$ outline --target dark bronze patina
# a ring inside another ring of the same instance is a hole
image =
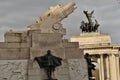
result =
[[[93,80],[92,77],[93,77],[92,74],[92,70],[96,70],[95,69],[96,66],[92,63],[90,55],[87,53],[86,52],[85,56],[84,56],[87,62],[88,68],[88,72],[89,80]]]
[[[88,22],[86,22],[82,21],[81,24],[80,29],[82,29],[82,32],[96,32],[98,29],[99,25],[96,19],[95,20],[95,24],[92,20],[92,14],[95,12],[93,11],[90,13],[87,12],[89,11],[83,11],[86,16],[88,20]]]
[[[50,50],[48,50],[46,55],[38,57],[35,57],[35,59],[39,65],[41,69],[42,68],[45,69],[45,70],[47,74],[48,79],[45,80],[57,80],[58,79],[53,79],[52,76],[52,75],[54,72],[56,67],[60,66],[62,63],[61,64],[62,58],[58,57],[52,55]]]

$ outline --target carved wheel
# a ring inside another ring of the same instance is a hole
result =
[[[60,29],[60,26],[58,24],[54,24],[53,27],[53,29],[58,30]]]

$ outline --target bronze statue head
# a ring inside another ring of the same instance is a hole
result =
[[[47,52],[47,55],[50,55],[51,53],[51,51],[49,49]]]

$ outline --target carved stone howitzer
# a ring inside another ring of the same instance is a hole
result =
[[[54,18],[55,19],[54,23],[62,20],[74,11],[75,7],[74,9],[75,3],[74,2],[70,2],[72,3],[68,3],[66,6],[62,7],[61,5],[58,5],[54,7],[50,7],[49,10],[50,11],[48,11],[41,16],[36,22],[38,23],[42,23],[41,24],[46,21],[48,20],[45,18],[49,18],[53,19]]]
[[[36,22],[35,24],[28,26],[30,29],[40,29],[41,31],[42,32],[46,32],[44,33],[49,32],[55,32],[53,31],[57,30],[57,32],[65,34],[65,29],[64,31],[61,23],[61,21],[74,11],[76,8],[75,6],[74,8],[75,4],[74,2],[71,2],[66,5],[62,7],[61,5],[58,5],[54,7],[50,7],[48,11],[46,12],[41,16],[39,18]],[[62,31],[64,32],[61,32]]]

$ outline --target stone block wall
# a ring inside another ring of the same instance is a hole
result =
[[[27,80],[27,69],[28,69],[27,67],[28,63],[27,65],[28,61],[26,60],[0,60],[0,80]]]
[[[76,42],[68,42],[68,40],[64,39],[63,38],[63,34],[57,33],[41,33],[40,30],[29,30],[26,32],[20,32],[22,33],[10,32],[6,33],[5,38],[6,41],[0,43],[0,62],[2,62],[5,64],[0,63],[0,64],[3,68],[3,71],[1,68],[0,74],[3,74],[7,77],[4,77],[0,76],[1,79],[0,80],[36,80],[42,80],[47,79],[46,73],[45,73],[44,69],[40,69],[40,68],[36,61],[34,61],[35,56],[36,57],[45,55],[47,52],[47,50],[51,50],[52,54],[56,56],[60,57],[63,59],[62,64],[62,66],[56,68],[56,70],[53,76],[53,77],[58,79],[59,80],[81,80],[86,80],[88,79],[87,72],[87,67],[85,59],[84,61],[83,50],[79,49],[79,44]],[[13,69],[12,71],[5,74],[5,72],[7,69],[7,68],[11,70],[12,69]],[[14,69],[17,68],[16,73],[14,73]],[[19,66],[23,66],[23,64],[26,66],[22,67],[19,68]],[[25,71],[21,71],[18,69],[21,69]],[[7,67],[3,65],[7,65],[9,66]],[[21,65],[17,66],[15,66],[19,64]],[[11,67],[9,67],[10,64]],[[12,64],[14,65],[11,65]]]
[[[111,38],[109,34],[101,34],[97,32],[93,32],[91,33],[81,33],[80,36],[72,36],[70,40],[72,41],[70,42],[79,42],[79,44],[80,46],[90,44],[110,44],[111,42]]]
[[[84,59],[63,59],[62,64],[62,65],[56,68],[54,74],[53,73],[52,77],[59,80],[63,79],[61,80],[88,80],[88,73],[86,69],[87,67],[86,63]],[[33,79],[38,80],[42,80],[47,79],[46,73],[45,73],[44,69],[40,69],[39,65],[34,61],[32,61],[32,64],[34,64],[29,66],[28,76],[28,80],[35,80]]]

